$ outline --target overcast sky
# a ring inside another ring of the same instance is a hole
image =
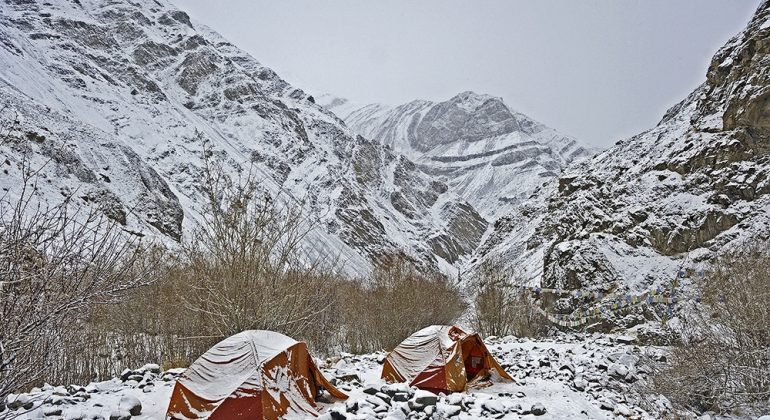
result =
[[[380,102],[394,105],[416,99],[445,100],[462,91],[471,90],[503,97],[510,107],[591,145],[606,146],[656,125],[667,108],[675,104],[705,80],[705,73],[713,53],[748,22],[760,0],[379,0],[225,0],[171,0],[197,20],[207,24],[293,84],[310,92],[326,92],[362,103]]]

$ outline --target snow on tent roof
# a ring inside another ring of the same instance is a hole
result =
[[[446,353],[455,345],[456,341],[450,335],[450,331],[453,327],[457,331],[463,332],[453,326],[441,325],[433,325],[424,328],[414,333],[403,341],[391,354],[390,359],[395,368],[411,377],[415,377],[426,368],[433,364],[443,364]],[[404,355],[403,352],[407,352],[408,356]]]
[[[260,384],[248,382],[259,377],[256,373],[259,367],[265,362],[289,347],[297,343],[296,340],[276,332],[260,330],[249,330],[234,335],[218,343],[203,355],[185,371],[179,380],[186,388],[201,397],[210,400],[220,400],[227,397],[240,387],[257,389]]]

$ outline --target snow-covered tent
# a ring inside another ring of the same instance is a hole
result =
[[[313,361],[304,342],[298,342],[280,333],[258,330],[252,330],[239,333],[220,342],[210,349],[194,362],[179,378],[172,393],[166,417],[173,419],[275,419],[290,415],[302,417],[316,416],[319,412],[314,400],[322,387],[335,398],[344,399],[348,397],[328,382]]]
[[[468,333],[455,326],[434,325],[423,329],[413,334],[396,347],[385,359],[381,377],[390,382],[407,382],[413,386],[435,392],[451,392],[464,391],[469,381],[491,374],[510,380],[512,379],[491,355],[478,333]]]

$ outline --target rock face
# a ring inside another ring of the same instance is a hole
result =
[[[564,135],[510,109],[500,98],[468,92],[463,92],[444,102],[417,100],[395,107],[389,107],[378,104],[359,106],[342,99],[324,95],[319,97],[319,102],[337,114],[357,133],[386,145],[410,158],[423,170],[446,183],[449,189],[474,205],[481,216],[491,221],[504,214],[512,207],[528,199],[545,182],[558,176],[568,163],[590,156],[592,152],[579,144],[575,139]]]
[[[318,227],[307,237],[308,253],[339,257],[358,274],[367,270],[372,260],[389,251],[404,250],[428,265],[446,267],[477,247],[484,221],[470,205],[414,163],[377,143],[356,135],[333,114],[315,104],[313,98],[281,79],[277,74],[165,1],[141,0],[129,2],[84,0],[51,2],[9,1],[0,3],[0,119],[9,130],[0,147],[5,165],[0,184],[12,199],[18,193],[20,161],[27,155],[35,166],[44,166],[38,196],[44,201],[60,200],[63,194],[74,191],[77,204],[93,206],[132,232],[177,241],[200,219],[201,197],[199,188],[204,144],[232,175],[250,170],[257,175],[263,189],[291,206],[300,203]],[[457,243],[436,246],[437,238],[450,237]]]
[[[495,230],[479,251],[480,255],[499,253],[508,255],[534,279],[540,279],[543,285],[598,290],[641,291],[674,278],[680,269],[700,269],[715,255],[753,239],[768,239],[770,235],[770,139],[770,71],[770,2],[764,1],[745,31],[732,38],[715,56],[708,71],[706,82],[680,103],[669,110],[657,126],[589,159],[572,165],[542,191],[548,202],[530,201],[495,223]]]

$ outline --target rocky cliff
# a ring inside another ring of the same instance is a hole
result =
[[[770,238],[770,52],[770,1],[762,3],[749,25],[715,54],[707,73],[706,82],[680,103],[670,109],[657,126],[591,158],[572,165],[542,191],[548,201],[529,201],[499,220],[488,240],[480,249],[479,257],[498,253],[509,256],[535,282],[567,289],[584,289],[607,292],[642,291],[654,285],[666,284],[682,270],[691,273],[705,267],[715,255],[751,242]]]

